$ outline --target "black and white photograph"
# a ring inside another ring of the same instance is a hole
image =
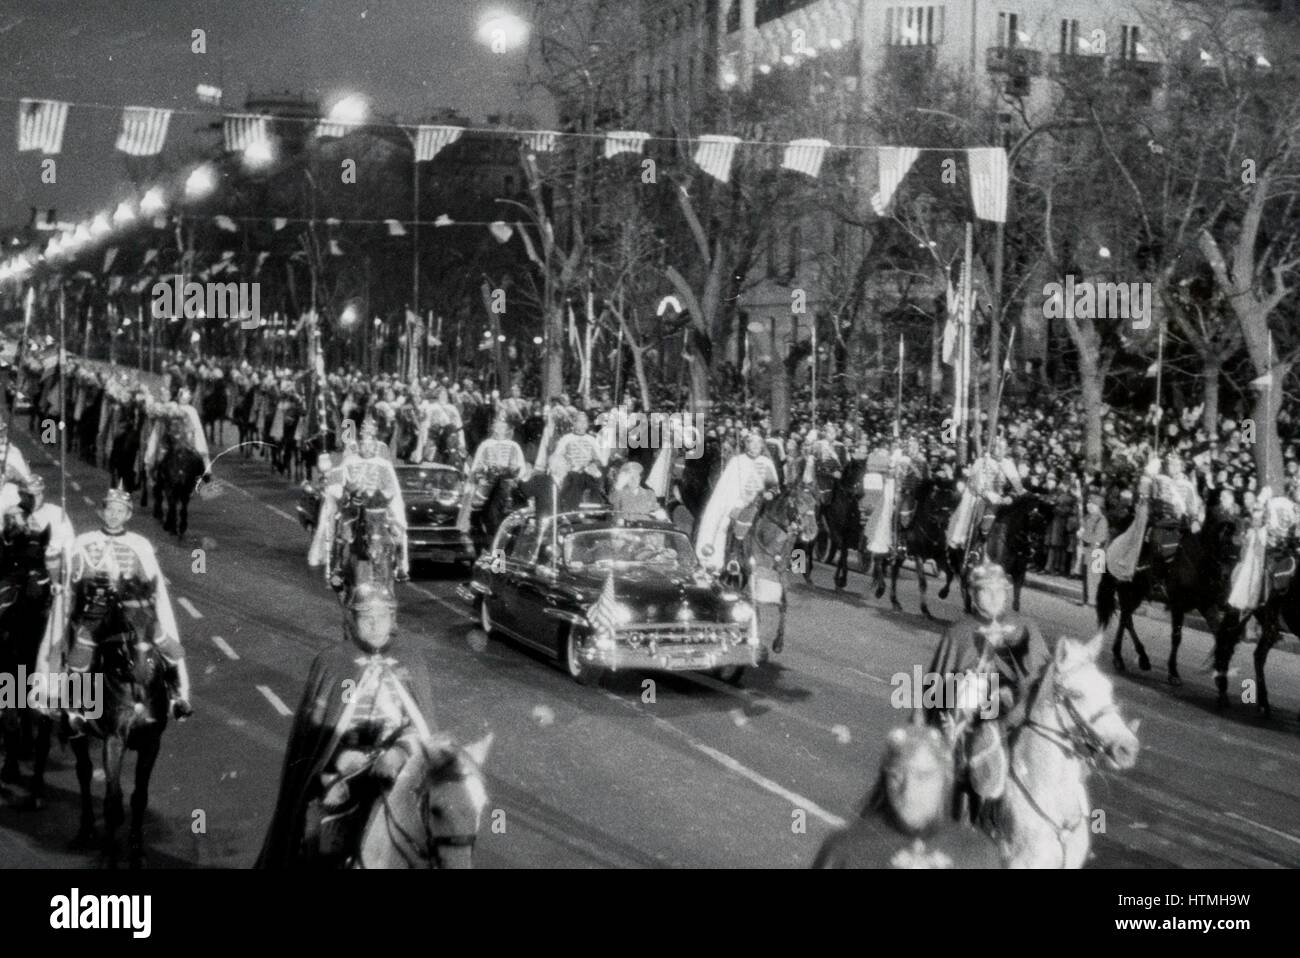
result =
[[[1035,869],[1110,873],[1088,923],[1140,941],[1170,929],[1243,942],[1253,902],[1219,872],[1300,869],[1300,1],[1255,0],[0,0],[0,105],[15,121],[0,158],[0,864],[61,889],[32,923],[54,929],[145,928],[139,907],[115,909],[92,889],[182,887],[197,871]],[[1050,896],[1063,875],[1015,893]]]

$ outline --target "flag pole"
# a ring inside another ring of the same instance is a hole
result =
[[[1159,457],[1160,439],[1160,420],[1163,413],[1161,405],[1163,359],[1164,328],[1162,324],[1158,339],[1158,351],[1156,367],[1156,375],[1157,379],[1155,401],[1156,413],[1153,417],[1154,445],[1155,456]]]
[[[12,428],[14,409],[16,403],[24,352],[26,348],[27,339],[34,307],[35,287],[29,284],[25,305],[22,332],[14,359],[14,365],[11,378],[11,393],[6,414],[5,444],[3,455],[0,459],[0,479],[4,476],[7,469],[7,462],[12,441]]]
[[[1272,402],[1273,380],[1273,355],[1272,334],[1270,329],[1267,333],[1267,395],[1266,400],[1269,417],[1273,417]],[[1265,466],[1262,480],[1258,485],[1260,489],[1269,482],[1269,472],[1271,457],[1271,437],[1265,437]]]
[[[973,256],[973,221],[966,224],[962,281],[961,346],[962,350],[961,361],[962,374],[960,383],[961,391],[959,402],[959,437],[958,458],[959,464],[963,466],[967,463],[969,448],[969,397],[971,369],[971,263]]]
[[[896,441],[901,437],[901,412],[905,351],[904,336],[900,332],[899,341],[899,360],[895,419],[894,428],[894,437]]]
[[[67,370],[66,338],[66,290],[61,280],[60,284],[59,313],[59,420],[58,424],[60,465],[60,505],[63,515],[67,516],[66,497],[66,450],[67,446],[66,431],[66,402],[67,392],[66,388]]]

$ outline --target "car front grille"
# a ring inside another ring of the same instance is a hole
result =
[[[728,643],[737,644],[744,641],[745,633],[741,626],[728,623],[694,623],[686,625],[635,625],[617,628],[616,639],[635,648],[646,646],[689,646]]]

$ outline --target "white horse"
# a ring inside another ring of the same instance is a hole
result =
[[[1030,690],[1026,721],[1011,733],[1009,781],[994,815],[995,830],[1007,868],[1082,868],[1089,853],[1093,817],[1085,781],[1095,765],[1118,770],[1130,769],[1136,762],[1140,744],[1136,734],[1140,723],[1125,724],[1113,697],[1113,685],[1095,664],[1104,639],[1100,632],[1088,643],[1061,637],[1053,661]]]

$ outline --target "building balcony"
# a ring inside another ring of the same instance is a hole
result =
[[[987,71],[992,74],[1002,74],[1014,77],[1033,77],[1042,75],[1042,55],[1040,51],[1021,47],[994,47],[986,50],[986,61]]]
[[[884,62],[886,67],[892,70],[914,71],[931,69],[937,64],[937,47],[932,45],[890,45],[885,47],[885,53]]]
[[[1148,92],[1162,84],[1162,63],[1129,58],[1114,61],[1111,72],[1114,79],[1142,91]]]
[[[1064,82],[1099,82],[1105,77],[1105,56],[1067,53],[1053,55],[1051,62],[1051,74]]]

